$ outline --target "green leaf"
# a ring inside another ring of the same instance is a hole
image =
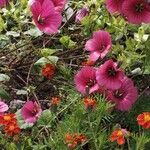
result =
[[[56,64],[59,58],[56,56],[47,56],[49,57],[44,57],[40,58],[36,63],[35,61],[35,65],[42,65],[43,66],[48,63]]]
[[[20,33],[13,31],[9,31],[5,34],[8,36],[19,37],[20,37]]]
[[[30,128],[35,124],[31,123],[26,123],[22,117],[21,113],[21,109],[20,109],[16,112],[16,116],[18,123],[18,124],[21,129],[25,129]]]
[[[1,86],[0,89],[0,97],[4,99],[9,100],[11,99],[11,97]]]
[[[0,74],[0,82],[6,82],[10,80],[10,77],[8,75],[4,74]]]
[[[0,32],[3,31],[3,30],[5,27],[4,21],[1,16],[0,14]]]
[[[41,115],[41,116],[38,121],[37,124],[39,126],[45,126],[50,127],[51,125],[52,118],[52,114],[50,110],[46,109],[48,110],[44,110]]]
[[[64,36],[60,38],[60,43],[62,44],[67,48],[74,48],[76,44],[76,42],[72,41],[70,37],[68,36]]]
[[[54,49],[44,48],[46,49],[42,49],[41,51],[41,55],[45,57],[47,57],[53,54],[58,50]]]
[[[29,30],[25,32],[24,33],[24,34],[29,35],[35,37],[37,37],[43,35],[43,34],[39,29],[35,28]]]
[[[25,90],[19,90],[15,93],[18,95],[27,95],[29,93]]]

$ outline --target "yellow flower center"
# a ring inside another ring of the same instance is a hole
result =
[[[144,120],[145,122],[149,122],[150,120],[150,114],[149,116],[148,114],[144,116]]]
[[[123,135],[122,131],[118,131],[117,136],[122,137],[120,136],[124,136]]]
[[[11,117],[9,116],[4,116],[4,120],[7,121],[11,120]]]

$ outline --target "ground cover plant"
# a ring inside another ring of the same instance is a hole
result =
[[[67,150],[71,149],[82,150],[150,150],[150,44],[150,0],[44,0],[0,0],[0,146],[2,150]]]

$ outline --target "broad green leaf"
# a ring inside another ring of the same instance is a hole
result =
[[[9,92],[6,92],[1,86],[0,88],[0,97],[4,99],[9,100],[11,99],[11,96],[7,93]]]
[[[0,74],[0,82],[6,82],[10,80],[10,77],[8,75],[4,74]]]
[[[62,44],[67,48],[74,48],[76,44],[76,42],[72,41],[70,37],[68,36],[64,36],[60,38],[60,40],[61,44]]]
[[[55,52],[58,50],[54,49],[45,48],[41,50],[41,54],[42,56],[47,57],[55,53]]]
[[[56,56],[47,56],[49,57],[44,57],[40,58],[36,63],[35,61],[35,65],[42,65],[42,66],[48,63],[56,64],[59,58]]]
[[[50,110],[46,109],[48,110],[44,110],[41,115],[41,116],[38,121],[37,124],[39,126],[46,126],[50,127],[51,125],[52,118],[52,114]]]
[[[24,34],[29,35],[35,37],[37,37],[43,35],[43,34],[39,29],[35,28],[29,30],[25,32],[24,33]]]

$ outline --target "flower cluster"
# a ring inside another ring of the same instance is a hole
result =
[[[20,133],[21,129],[19,127],[17,122],[16,115],[11,113],[6,113],[2,115],[0,115],[0,124],[4,126],[4,130],[7,135],[12,136],[16,134]]]
[[[150,8],[149,1],[147,0],[106,0],[106,4],[107,10],[111,13],[120,13],[123,17],[124,15],[124,18],[128,20],[128,22],[135,24],[148,23],[150,23]]]
[[[118,129],[114,131],[113,131],[110,137],[110,141],[112,142],[117,141],[118,146],[119,145],[121,145],[125,144],[125,137],[129,136],[131,134],[125,129]]]
[[[0,8],[5,7],[7,4],[9,0],[0,0]]]
[[[132,80],[127,77],[124,73],[124,71],[120,68],[118,63],[113,61],[114,60],[109,59],[97,68],[90,66],[84,66],[80,71],[79,70],[75,76],[74,80],[76,87],[76,89],[84,95],[87,95],[98,92],[96,93],[104,94],[107,98],[107,100],[111,102],[116,104],[116,108],[121,111],[128,111],[130,110],[137,99],[138,95],[137,89],[134,85]],[[95,32],[94,31],[93,38],[87,41],[85,45],[85,48],[91,52],[90,55],[89,59],[93,61],[97,61],[99,59],[103,59],[109,51],[111,47],[112,43],[111,42],[111,37],[109,33],[105,31],[100,30]]]
[[[150,129],[150,112],[143,112],[143,113],[138,115],[137,120],[138,124],[144,128],[146,129]]]
[[[67,144],[68,148],[72,149],[77,148],[75,147],[79,144],[81,144],[87,141],[87,139],[85,135],[77,133],[74,133],[70,134],[72,133],[67,133],[65,136],[65,144]]]
[[[87,97],[88,98],[84,98],[84,103],[85,107],[87,110],[91,110],[95,108],[97,103],[95,99]]]
[[[50,79],[52,78],[55,72],[55,66],[52,64],[46,64],[42,69],[42,75],[47,78]]]
[[[58,32],[58,28],[60,27],[62,20],[61,12],[62,12],[65,6],[66,2],[66,0],[31,0],[29,3],[33,18],[34,22],[39,29],[40,30],[45,33],[48,34],[53,34]]]

